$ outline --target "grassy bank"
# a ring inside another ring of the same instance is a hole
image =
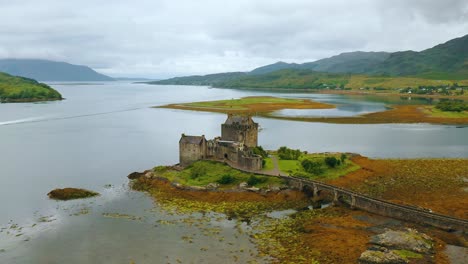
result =
[[[463,125],[468,124],[468,115],[464,112],[458,113],[438,111],[433,107],[422,105],[394,105],[387,111],[371,113],[357,116],[345,117],[309,117],[277,116],[270,113],[262,114],[261,116],[270,118],[288,120],[292,120],[310,122],[317,122],[343,124],[376,124],[399,123],[420,123],[443,124]]]

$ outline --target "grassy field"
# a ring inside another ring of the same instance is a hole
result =
[[[313,179],[321,179],[326,180],[335,179],[357,170],[361,167],[348,159],[345,159],[343,163],[333,168],[327,166],[324,161],[326,157],[334,157],[340,159],[340,154],[333,154],[323,153],[317,154],[303,154],[296,160],[285,160],[279,159],[278,162],[279,169],[284,173]],[[301,162],[306,159],[322,164],[321,165],[322,173],[307,173],[301,164]]]
[[[181,171],[178,171],[165,166],[159,166],[154,168],[153,171],[157,176],[166,178],[172,182],[177,182],[183,185],[190,186],[205,186],[211,183],[220,183],[222,188],[230,188],[235,187],[242,182],[249,182],[253,176],[257,178],[257,183],[251,185],[260,188],[270,186],[280,186],[284,185],[284,181],[278,178],[256,175],[239,171],[219,162],[207,161],[198,161]],[[221,183],[223,177],[225,177],[226,183]]]
[[[199,102],[180,104],[174,104],[163,106],[163,108],[168,108],[211,112],[234,113],[256,113],[269,112],[284,109],[319,109],[334,108],[334,106],[329,104],[321,103],[305,99],[278,98],[278,97],[263,96],[261,97],[246,97],[238,99]]]

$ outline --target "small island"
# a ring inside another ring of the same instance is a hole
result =
[[[166,108],[187,110],[200,111],[226,113],[244,114],[253,113],[266,113],[284,109],[330,109],[336,107],[333,105],[324,103],[316,102],[306,99],[281,98],[269,96],[254,96],[250,97],[245,97],[238,99],[199,102],[179,104],[172,104],[159,107],[162,108]]]
[[[441,99],[436,105],[389,105],[388,110],[380,112],[376,112],[360,115],[345,117],[322,117],[284,116],[276,115],[275,111],[286,109],[330,109],[336,106],[324,103],[316,102],[306,99],[281,98],[275,97],[263,96],[261,97],[246,97],[238,99],[198,102],[178,104],[171,104],[158,107],[163,108],[222,113],[245,114],[255,114],[262,117],[278,119],[313,122],[333,123],[340,124],[375,124],[398,123],[421,123],[461,125],[468,124],[468,104],[462,100]]]
[[[83,189],[75,188],[64,188],[62,189],[55,189],[50,192],[47,194],[49,198],[57,200],[65,200],[80,199],[93,197],[99,195],[99,193]]]
[[[23,77],[14,76],[4,73],[0,72],[0,103],[23,102],[31,102],[46,101],[61,100],[63,99],[61,94],[49,86],[43,83],[40,83],[35,80]]]
[[[273,151],[264,150],[257,142],[258,124],[249,116],[228,114],[228,118],[221,126],[221,136],[213,139],[182,134],[179,144],[180,163],[170,166],[158,166],[143,172],[135,172],[128,175],[132,189],[149,193],[162,208],[171,212],[185,214],[214,212],[223,214],[230,220],[244,222],[255,230],[250,235],[261,256],[268,256],[277,262],[300,263],[355,263],[359,258],[359,263],[388,263],[392,260],[396,263],[447,263],[444,249],[447,241],[462,241],[452,230],[464,232],[467,224],[457,226],[457,222],[466,223],[466,183],[460,175],[467,175],[467,159],[390,159],[374,160],[352,153],[314,153],[283,147]],[[286,213],[289,217],[277,218],[270,216],[271,212]],[[192,240],[184,236],[184,242]]]

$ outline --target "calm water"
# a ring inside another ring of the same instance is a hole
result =
[[[87,85],[69,84],[51,84],[68,100],[46,103],[0,104],[0,203],[0,263],[128,263],[133,260],[137,263],[183,262],[206,263],[226,262],[235,253],[243,263],[251,259],[250,252],[235,252],[242,248],[252,248],[247,235],[235,234],[234,222],[219,219],[215,216],[204,218],[203,225],[207,228],[217,227],[227,239],[223,242],[201,235],[200,230],[154,207],[152,201],[146,195],[128,191],[126,176],[131,172],[144,170],[159,164],[172,164],[178,162],[178,141],[181,134],[204,134],[210,138],[220,134],[220,125],[226,118],[220,114],[149,108],[151,106],[180,102],[234,98],[245,96],[272,94],[259,92],[184,86],[154,86],[116,82]],[[256,118],[260,125],[259,143],[269,150],[285,145],[313,152],[338,151],[354,152],[373,157],[389,158],[440,157],[468,157],[468,128],[422,124],[402,125],[341,125],[284,121]],[[348,115],[385,110],[385,103],[337,95],[295,94],[275,94],[281,96],[307,98],[339,104],[338,114]],[[49,200],[46,195],[50,190],[59,187],[78,187],[91,189],[103,193],[101,197],[81,201],[57,202]],[[105,218],[102,213],[117,213],[133,215],[137,219]],[[193,244],[185,242],[181,238],[185,233],[195,236]],[[160,219],[176,221],[170,225],[157,225]],[[199,251],[202,246],[210,249],[205,252]],[[337,115],[332,112],[323,115]]]

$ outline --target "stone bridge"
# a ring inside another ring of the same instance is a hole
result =
[[[444,215],[434,213],[428,210],[421,208],[393,203],[387,201],[374,198],[352,191],[335,186],[312,180],[288,176],[275,176],[285,179],[289,185],[303,191],[311,191],[315,197],[322,191],[326,191],[332,194],[334,203],[341,202],[348,203],[351,208],[360,209],[368,212],[416,223],[434,226],[446,230],[453,231],[457,230],[466,233],[468,225],[468,221],[463,219],[456,218]]]
[[[460,231],[467,234],[468,220],[448,216],[434,213],[426,209],[406,205],[402,205],[374,198],[349,190],[317,181],[313,180],[290,176],[283,175],[270,172],[249,171],[237,167],[225,160],[223,162],[236,169],[250,173],[281,178],[286,180],[291,187],[296,188],[302,191],[312,192],[314,196],[318,196],[321,191],[325,191],[333,194],[333,199],[334,203],[343,202],[347,204],[352,208],[357,209],[384,216],[390,217],[420,224],[433,226],[439,228],[450,231]]]

